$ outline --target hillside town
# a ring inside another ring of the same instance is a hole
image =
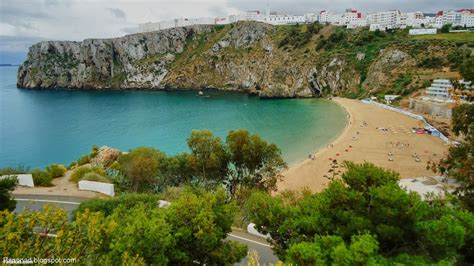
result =
[[[221,18],[203,17],[205,18],[180,18],[169,20],[139,24],[139,32],[145,32],[154,31],[178,27],[197,25],[221,25],[233,23],[240,21],[254,21],[266,23],[274,25],[287,25],[317,22],[343,26],[348,28],[367,27],[372,31],[379,30],[384,31],[399,28],[431,28],[440,29],[445,25],[449,24],[466,28],[474,27],[474,9],[446,10],[439,11],[435,14],[425,13],[421,11],[409,12],[401,12],[398,10],[380,11],[365,14],[353,9],[347,9],[343,12],[335,12],[323,10],[315,13],[307,13],[302,15],[284,14],[271,11],[267,8],[265,12],[258,11],[247,11],[243,13]]]

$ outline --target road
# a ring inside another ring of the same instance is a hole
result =
[[[87,200],[89,198],[83,198],[64,196],[52,196],[30,195],[23,195],[13,194],[14,197],[17,202],[15,212],[20,212],[27,208],[31,210],[39,210],[46,204],[56,205],[67,210],[69,214],[79,206],[80,202]],[[260,259],[261,264],[268,264],[270,263],[275,264],[279,259],[274,255],[268,242],[264,239],[247,233],[246,231],[238,229],[233,229],[233,231],[229,234],[227,239],[237,241],[248,246],[248,250],[256,250]],[[247,257],[244,260],[236,265],[247,265]]]

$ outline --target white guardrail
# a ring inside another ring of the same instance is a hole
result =
[[[23,186],[30,187],[34,187],[34,183],[33,178],[31,174],[15,174],[13,175],[6,175],[0,176],[0,179],[5,179],[11,177],[16,177],[18,181],[18,185]]]
[[[100,182],[82,180],[78,182],[79,188],[79,190],[84,190],[98,192],[106,195],[113,196],[115,195],[114,190],[114,185],[112,184]]]
[[[384,109],[390,110],[396,112],[413,118],[421,121],[424,122],[426,128],[427,127],[432,128],[438,131],[439,135],[436,135],[447,144],[449,144],[452,142],[446,136],[433,126],[427,122],[423,116],[419,115],[400,109],[387,105],[376,102],[372,100],[363,99],[361,102],[368,104],[374,105]]]
[[[267,239],[271,238],[272,237],[268,234],[266,235],[262,234],[256,230],[255,226],[257,226],[253,223],[249,223],[251,224],[248,224],[247,228],[247,232],[250,234]]]

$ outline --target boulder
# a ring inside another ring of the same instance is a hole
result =
[[[97,166],[106,167],[113,163],[122,153],[120,150],[111,148],[106,146],[103,146],[98,149],[98,153],[95,157],[91,159],[91,164]]]

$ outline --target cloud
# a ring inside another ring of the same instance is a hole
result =
[[[35,36],[0,36],[0,51],[18,52],[27,51],[30,46],[40,41],[44,40],[43,38]]]
[[[126,15],[125,12],[118,8],[107,8],[107,10],[108,10],[116,17],[120,19],[126,19]]]

